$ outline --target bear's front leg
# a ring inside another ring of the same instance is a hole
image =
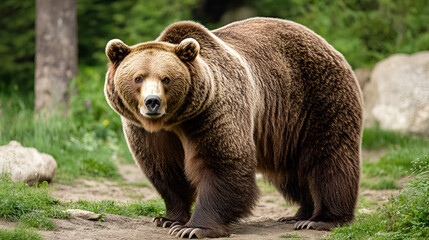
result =
[[[150,181],[164,200],[166,207],[166,215],[153,218],[153,223],[157,226],[166,228],[176,224],[185,224],[190,218],[190,214],[191,206],[195,198],[195,188],[190,184],[185,175],[184,170],[184,153],[179,139],[174,133],[163,131],[155,133],[151,133],[123,119],[124,132],[130,149],[137,163],[146,176]]]
[[[178,225],[174,226],[170,229],[169,233],[178,237],[187,237],[192,238],[194,234],[197,238],[211,237],[220,237],[229,235],[229,228],[230,224],[235,222],[239,219],[249,214],[257,198],[258,192],[255,181],[255,177],[253,173],[246,174],[233,172],[241,170],[237,168],[231,172],[217,172],[217,170],[207,170],[201,171],[201,180],[198,185],[198,195],[196,204],[190,220],[184,225]]]
[[[222,131],[222,133],[228,133],[220,138],[213,137],[215,133],[205,133],[211,139],[198,140],[198,137],[193,136],[183,141],[185,152],[185,171],[188,178],[196,188],[197,192],[197,201],[191,218],[185,225],[175,225],[170,229],[169,234],[182,238],[187,237],[191,238],[195,236],[199,238],[210,237],[220,237],[229,235],[229,228],[231,224],[236,222],[241,218],[249,215],[257,200],[258,194],[258,190],[255,179],[256,157],[253,141],[241,135],[237,138],[232,131]],[[194,141],[189,141],[188,139],[197,139]]]

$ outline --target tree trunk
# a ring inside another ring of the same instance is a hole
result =
[[[77,0],[36,0],[36,59],[35,82],[35,113],[37,114],[42,111],[49,113],[67,111],[68,107],[70,81],[77,76],[77,23],[76,10]]]

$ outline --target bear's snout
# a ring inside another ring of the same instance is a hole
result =
[[[160,113],[157,113],[158,110],[161,105],[162,101],[161,101],[160,97],[159,97],[155,95],[150,95],[145,98],[144,102],[149,112],[148,114],[158,115]]]

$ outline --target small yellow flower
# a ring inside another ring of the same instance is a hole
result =
[[[110,123],[109,122],[107,119],[103,121],[103,125],[106,126]]]

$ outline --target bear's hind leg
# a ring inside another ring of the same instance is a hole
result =
[[[288,177],[289,180],[285,179],[282,181],[271,180],[274,184],[277,189],[282,193],[286,201],[291,201],[299,204],[300,207],[294,216],[280,218],[278,221],[282,222],[301,221],[310,219],[313,214],[314,206],[309,189],[308,184],[300,184],[296,181],[290,179],[298,179],[295,177]]]
[[[359,176],[358,167],[356,171],[352,170],[348,172],[340,169],[331,169],[328,171],[321,171],[313,170],[308,179],[312,198],[313,198],[315,208],[312,217],[306,221],[305,220],[299,221],[294,225],[295,229],[303,229],[328,230],[352,221],[354,217],[354,211],[357,201],[359,182]]]

